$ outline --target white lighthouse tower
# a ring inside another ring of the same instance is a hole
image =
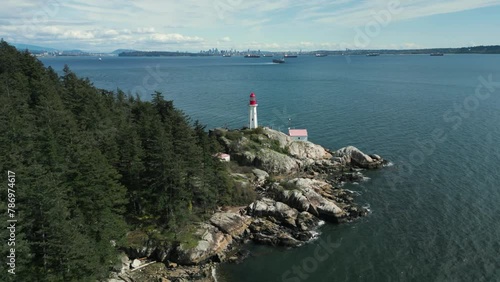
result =
[[[250,94],[249,111],[249,127],[250,129],[254,129],[258,127],[257,112],[257,106],[258,106],[255,94],[253,93]]]

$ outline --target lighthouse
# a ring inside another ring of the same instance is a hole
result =
[[[249,109],[249,127],[250,129],[254,129],[258,127],[257,112],[257,106],[258,106],[255,94],[253,93],[250,94]]]

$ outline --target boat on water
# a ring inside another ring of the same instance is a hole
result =
[[[315,57],[326,57],[327,55],[328,54],[321,53],[317,53],[316,52]]]
[[[365,55],[368,57],[380,56],[380,54],[378,53],[369,53]]]
[[[223,55],[221,56],[223,57],[231,57],[231,54],[225,54]]]
[[[285,53],[284,58],[297,58],[297,55],[294,55],[286,54]]]
[[[243,57],[247,58],[260,58],[260,55],[252,54],[248,54]]]
[[[444,54],[442,53],[431,53],[430,56],[444,56]]]
[[[273,57],[273,54],[264,54],[263,57]]]
[[[275,63],[280,64],[285,63],[285,59],[283,58],[279,59],[273,59],[273,63]]]

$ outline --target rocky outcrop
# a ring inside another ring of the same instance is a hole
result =
[[[222,208],[223,212],[214,213],[207,222],[199,225],[195,235],[200,239],[189,246],[185,244],[161,247],[140,236],[135,236],[137,244],[127,252],[130,258],[148,257],[158,261],[169,262],[169,273],[168,278],[174,281],[211,281],[207,271],[207,265],[227,260],[236,262],[248,255],[240,251],[238,244],[251,240],[258,243],[290,247],[297,247],[319,235],[316,229],[326,221],[337,223],[349,221],[368,213],[367,209],[354,204],[355,193],[341,188],[343,182],[363,180],[362,169],[380,168],[385,162],[379,155],[367,155],[351,145],[333,152],[313,143],[293,141],[287,134],[267,128],[257,129],[233,130],[217,129],[210,132],[240,166],[250,166],[251,170],[246,167],[237,169],[231,174],[233,179],[241,185],[254,185],[258,199],[246,207]],[[193,270],[199,267],[199,271]]]
[[[251,217],[230,212],[220,212],[215,214],[209,219],[210,223],[218,228],[223,232],[229,235],[233,238],[239,239],[252,221]]]
[[[320,160],[327,159],[331,159],[332,155],[326,150],[322,146],[309,142],[304,142],[297,141],[291,142],[288,146],[288,150],[291,155],[296,158],[301,159]]]
[[[172,263],[166,265],[162,263],[149,262],[146,267],[143,267],[136,271],[130,271],[121,274],[113,273],[107,282],[128,282],[147,281],[170,282],[215,282],[216,280],[213,276],[215,265],[212,263],[201,265],[197,265],[189,266],[172,264]]]
[[[264,184],[266,180],[269,176],[269,174],[265,171],[256,168],[252,170],[252,172],[255,176],[255,182],[259,185],[260,185]]]
[[[297,217],[296,224],[299,229],[303,231],[313,230],[319,226],[320,226],[322,222],[319,219],[308,212],[304,211],[304,212],[299,213]]]
[[[257,152],[254,162],[255,166],[268,172],[268,173],[279,174],[287,174],[298,170],[300,162],[289,156],[275,151],[267,148],[263,148]]]
[[[331,188],[331,186],[325,182],[312,179],[300,178],[289,180],[286,186],[289,189],[282,189],[284,188],[274,186],[277,199],[286,203],[300,211],[305,211],[310,213],[313,215],[325,220],[332,222],[338,222],[340,218],[342,218],[346,216],[345,212],[334,202],[322,196],[320,191],[326,186]]]
[[[357,167],[370,169],[382,167],[385,162],[381,157],[377,155],[373,155],[369,156],[353,146],[348,146],[338,150],[334,152],[333,157],[334,155],[334,160],[339,162],[345,166],[357,166]]]
[[[230,234],[225,234],[213,225],[202,223],[195,233],[196,236],[200,236],[201,238],[195,247],[188,247],[182,244],[177,247],[175,259],[178,263],[188,265],[198,264],[206,261],[214,256],[224,252],[232,242],[232,238]]]
[[[292,227],[296,227],[296,219],[298,214],[297,210],[281,202],[277,202],[271,199],[267,198],[262,199],[254,202],[247,207],[247,214],[256,217],[268,217],[272,218],[277,222]]]
[[[285,227],[270,220],[262,218],[259,218],[254,220],[251,226],[250,225],[251,234],[250,238],[255,242],[262,244],[277,246],[295,247],[300,245],[304,243],[297,239],[292,235],[293,233],[291,230]]]
[[[284,203],[268,198],[264,198],[253,203],[247,207],[247,214],[251,215],[254,219],[250,227],[250,238],[257,243],[292,247],[299,246],[315,237],[317,233],[316,230],[321,222],[318,218],[307,212],[300,212],[296,209],[291,207]]]
[[[300,162],[293,158],[289,156],[279,152],[277,152],[268,148],[262,148],[257,151],[248,151],[240,152],[233,154],[234,159],[241,165],[248,166],[253,166],[269,173],[280,174],[286,174],[298,170]]]
[[[271,128],[264,128],[264,135],[268,138],[272,140],[277,140],[278,144],[279,144],[280,148],[285,149],[289,144],[293,142],[293,140],[286,134],[282,132],[270,129]]]

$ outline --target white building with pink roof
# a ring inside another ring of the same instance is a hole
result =
[[[308,137],[307,129],[289,129],[289,136],[295,141],[307,141]]]

